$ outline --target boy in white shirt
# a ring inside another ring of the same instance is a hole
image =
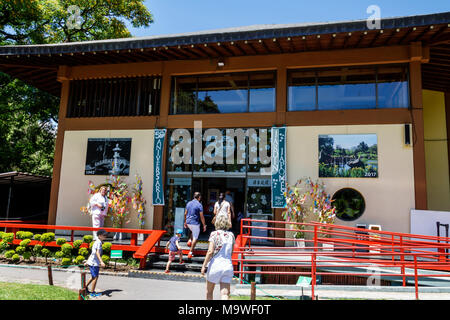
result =
[[[101,296],[101,293],[96,293],[95,290],[99,275],[99,271],[100,267],[105,267],[105,265],[101,258],[102,254],[102,243],[107,237],[107,232],[101,228],[97,233],[97,238],[93,244],[91,254],[88,259],[85,263],[85,265],[89,266],[90,271],[91,275],[91,279],[87,283],[85,288],[87,292],[90,292],[90,297],[96,297]],[[93,290],[89,291],[89,287],[92,281],[92,289]]]

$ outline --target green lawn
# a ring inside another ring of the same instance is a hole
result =
[[[60,287],[47,285],[25,284],[14,283],[0,282],[0,300],[78,300],[78,293],[71,290]]]

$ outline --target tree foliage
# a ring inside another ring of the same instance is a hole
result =
[[[0,45],[40,44],[122,38],[131,37],[130,33],[126,26],[127,21],[134,27],[148,27],[153,21],[153,17],[141,0],[9,0],[0,2]],[[59,98],[28,85],[3,73],[0,73],[0,138],[3,143],[0,144],[0,172],[17,171],[51,175],[53,164],[53,156],[59,105]],[[69,10],[71,5],[76,5],[79,11]]]

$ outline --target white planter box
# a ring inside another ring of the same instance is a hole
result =
[[[305,239],[303,238],[294,238],[295,244],[296,247],[301,248],[305,248]]]
[[[323,251],[334,251],[334,244],[332,243],[323,243],[322,245]]]

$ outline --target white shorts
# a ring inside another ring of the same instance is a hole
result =
[[[200,225],[187,224],[188,228],[191,230],[192,234],[193,240],[197,240],[199,236],[200,232]]]
[[[216,261],[212,260],[209,264],[207,274],[207,278],[206,276],[207,281],[217,284],[222,283],[231,283],[234,273],[233,267],[231,263],[232,262],[226,261],[228,262],[217,260]]]

